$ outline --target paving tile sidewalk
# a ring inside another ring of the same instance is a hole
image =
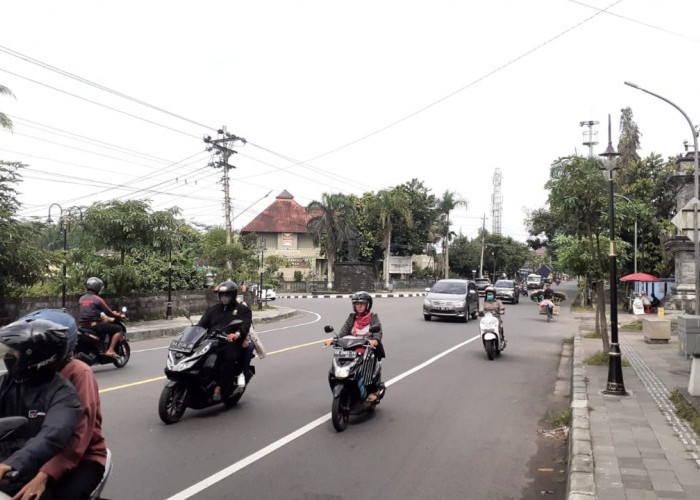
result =
[[[574,342],[574,387],[579,379],[578,404],[574,393],[574,428],[572,432],[572,466],[570,474],[569,499],[597,498],[602,500],[615,499],[643,500],[648,499],[700,499],[700,445],[697,437],[687,423],[676,416],[668,396],[674,389],[687,389],[690,372],[690,361],[680,354],[677,337],[673,335],[669,344],[645,344],[643,332],[619,330],[622,355],[632,366],[623,367],[623,377],[628,396],[609,396],[602,393],[607,381],[608,367],[583,365],[576,373],[577,353],[579,361],[603,349],[601,339],[584,339],[585,334],[594,331],[594,314],[576,313],[579,329]],[[620,315],[620,325],[636,320],[634,316]],[[580,465],[588,452],[589,456],[588,467]],[[576,436],[577,415],[579,431]]]

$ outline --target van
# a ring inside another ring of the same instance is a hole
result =
[[[538,274],[531,274],[527,276],[527,280],[526,281],[528,290],[529,289],[535,289],[540,288],[543,286],[543,282],[542,277]]]
[[[465,323],[471,318],[477,318],[479,309],[479,296],[476,284],[472,280],[458,279],[444,279],[436,282],[430,289],[425,290],[429,292],[424,300],[423,309],[423,316],[426,321],[430,321],[433,316],[440,317],[451,317],[458,318]]]

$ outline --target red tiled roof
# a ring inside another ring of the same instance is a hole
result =
[[[307,216],[305,208],[298,204],[290,193],[285,190],[278,195],[275,201],[241,230],[242,233],[256,232],[257,233],[307,233],[306,223],[311,216]]]

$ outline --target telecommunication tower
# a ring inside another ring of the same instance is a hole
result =
[[[597,137],[598,132],[593,130],[593,126],[597,125],[600,122],[596,121],[581,121],[579,125],[583,127],[587,125],[588,129],[583,131],[583,145],[588,146],[589,150],[589,158],[592,158],[594,154],[593,147],[598,144]]]
[[[502,176],[500,168],[496,168],[493,178],[493,188],[494,186],[492,197],[492,234],[501,234],[501,229],[502,209],[503,199],[501,191],[501,182]]]

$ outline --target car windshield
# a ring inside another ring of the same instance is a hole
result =
[[[495,285],[496,287],[511,288],[514,286],[512,280],[498,280]]]
[[[539,282],[541,279],[541,277],[537,276],[535,277],[529,277],[528,276],[527,281],[535,282]]]
[[[438,282],[432,287],[431,291],[432,293],[453,294],[466,294],[466,283],[452,282]]]

